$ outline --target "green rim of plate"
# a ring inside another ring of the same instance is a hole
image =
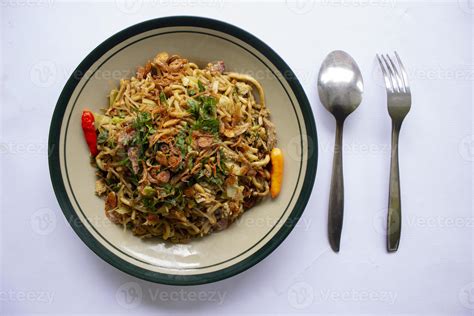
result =
[[[149,20],[129,27],[110,37],[93,50],[79,65],[68,80],[60,95],[54,111],[49,133],[49,147],[51,151],[49,157],[49,164],[50,176],[57,200],[64,214],[74,231],[89,248],[105,261],[124,272],[139,278],[157,283],[175,285],[195,285],[218,281],[238,274],[255,265],[277,248],[293,229],[302,214],[311,194],[316,175],[318,152],[316,127],[311,107],[302,87],[291,69],[268,45],[249,33],[237,27],[227,23],[207,18],[188,16],[173,16]],[[108,51],[125,40],[141,33],[156,29],[177,26],[187,26],[205,28],[225,33],[239,39],[253,47],[272,62],[290,86],[297,99],[304,118],[305,127],[308,138],[307,151],[311,156],[307,163],[303,186],[296,203],[290,215],[275,236],[253,255],[231,266],[224,269],[208,273],[192,275],[180,275],[160,273],[144,269],[120,258],[103,246],[82,224],[67,195],[61,172],[59,154],[60,133],[62,126],[63,117],[71,96],[82,77],[97,60]]]

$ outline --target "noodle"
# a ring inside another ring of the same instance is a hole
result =
[[[226,72],[224,62],[211,63],[202,69],[182,57],[162,52],[137,71],[136,76],[129,79],[122,79],[118,88],[110,92],[108,105],[103,114],[94,114],[98,136],[97,140],[99,153],[92,163],[97,169],[96,194],[105,198],[105,214],[112,222],[132,231],[136,235],[144,238],[157,237],[174,242],[185,242],[226,228],[243,213],[269,194],[270,180],[270,153],[276,144],[274,126],[270,121],[263,90],[259,82],[248,75]]]

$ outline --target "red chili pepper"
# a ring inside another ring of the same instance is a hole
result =
[[[87,110],[84,110],[82,114],[82,127],[84,134],[84,136],[89,147],[92,156],[96,156],[98,154],[97,143],[97,137],[94,124],[94,117],[93,113]]]

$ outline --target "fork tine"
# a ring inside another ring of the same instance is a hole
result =
[[[381,56],[385,64],[387,69],[388,69],[388,73],[391,75],[389,76],[392,83],[393,88],[394,92],[400,92],[400,90],[397,81],[396,83],[395,75],[391,67],[389,62],[387,60],[383,54]]]
[[[386,86],[386,89],[390,91],[391,92],[393,92],[393,88],[390,77],[382,61],[381,57],[377,54],[376,55],[376,56],[379,62],[381,70],[383,74]]]
[[[400,74],[396,66],[391,57],[387,54],[387,58],[389,61],[391,65],[393,70],[394,76],[396,79],[398,87],[401,92],[406,92],[405,89],[404,83]]]
[[[397,62],[399,66],[403,81],[405,89],[407,93],[410,93],[410,91],[407,74],[399,56],[397,52],[395,50],[394,52],[395,56],[397,60]]]

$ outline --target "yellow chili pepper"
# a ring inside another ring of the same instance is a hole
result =
[[[271,152],[271,161],[272,165],[271,174],[271,194],[272,198],[276,198],[279,194],[281,189],[283,173],[283,166],[284,162],[282,150],[278,148],[273,148]]]

